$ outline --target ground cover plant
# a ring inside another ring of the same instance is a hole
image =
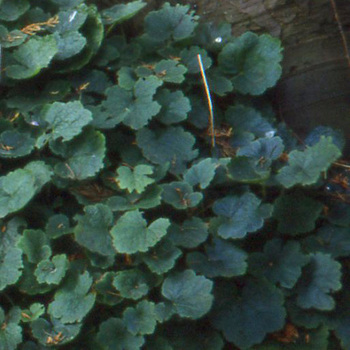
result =
[[[0,142],[0,238],[0,350],[36,350],[49,348],[102,350],[237,349],[273,350],[282,349],[350,349],[349,253],[350,245],[347,165],[340,160],[344,141],[340,133],[324,126],[317,128],[301,143],[276,116],[264,94],[281,76],[282,47],[277,39],[248,32],[238,37],[232,36],[229,24],[216,26],[203,22],[186,6],[164,4],[160,10],[148,13],[144,20],[144,32],[131,37],[123,23],[147,5],[140,0],[103,9],[82,0],[1,0],[0,5],[0,40],[2,51]],[[212,97],[215,117],[211,120],[197,55],[201,58]]]

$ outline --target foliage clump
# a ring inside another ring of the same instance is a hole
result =
[[[268,101],[262,94],[275,85],[281,74],[282,47],[277,39],[248,32],[239,37],[232,36],[229,26],[204,23],[186,6],[165,4],[160,10],[151,12],[144,18],[144,33],[130,37],[122,23],[147,6],[140,0],[101,9],[82,0],[19,1],[1,0],[0,5],[0,41],[2,52],[0,143],[1,172],[0,181],[0,296],[0,349],[37,350],[51,348],[74,349],[199,349],[218,350],[228,346],[240,349],[336,349],[337,345],[349,350],[350,312],[348,280],[350,218],[347,174],[332,165],[341,155],[342,143],[338,132],[323,127],[310,134],[304,144],[299,143],[285,125],[277,120]],[[214,125],[210,121],[197,55],[202,59],[214,106]]]

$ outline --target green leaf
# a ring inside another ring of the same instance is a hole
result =
[[[118,24],[123,22],[134,16],[143,8],[148,4],[140,0],[135,1],[125,4],[118,4],[111,7],[107,9],[101,11],[102,18],[105,25]]]
[[[180,64],[175,60],[170,59],[168,60],[162,60],[156,64],[154,69],[156,76],[165,82],[171,83],[175,83],[179,84],[183,82],[185,78],[184,74],[187,72],[187,68],[184,66]]]
[[[64,60],[72,57],[76,55],[82,51],[85,46],[87,42],[86,38],[82,34],[77,31],[68,31],[58,35],[54,35],[57,42],[58,51],[54,58],[57,60]]]
[[[5,175],[7,176],[0,177],[0,219],[6,216],[10,213],[15,212],[23,208],[41,188],[45,184],[50,180],[51,174],[50,168],[44,163],[40,161],[36,161],[27,164],[27,166],[23,169],[18,169]]]
[[[72,232],[73,230],[70,226],[69,219],[68,217],[62,214],[55,214],[50,217],[45,227],[46,234],[47,234],[49,238],[54,239],[61,237],[61,236]]]
[[[218,57],[219,67],[227,74],[232,75],[231,79],[235,89],[241,93],[245,94],[258,95],[262,94],[267,89],[274,86],[281,75],[282,69],[280,63],[282,59],[280,40],[265,34],[260,36],[251,32],[247,32],[224,46]]]
[[[56,102],[52,104],[45,106],[41,114],[41,118],[47,122],[48,126],[46,129],[46,133],[37,140],[37,145],[43,144],[45,142],[49,139],[55,140],[60,138],[64,141],[69,141],[81,133],[83,127],[87,125],[92,119],[91,112],[83,107],[80,101],[75,101],[66,103]]]
[[[30,154],[34,148],[35,143],[34,139],[30,137],[27,133],[21,133],[15,130],[8,130],[1,133],[0,138],[0,157],[5,158],[13,158],[22,157]]]
[[[303,247],[309,252],[314,252],[312,253],[320,252],[324,253],[329,254],[334,258],[345,257],[349,256],[350,252],[350,243],[349,228],[344,228],[332,225],[325,225],[318,230],[316,235],[310,236],[304,239],[303,243]]]
[[[214,213],[218,215],[223,219],[218,229],[218,233],[221,237],[226,239],[230,238],[232,239],[243,238],[247,233],[254,232],[261,228],[264,224],[264,219],[271,217],[273,207],[269,204],[261,204],[261,200],[252,193],[248,192],[240,196],[230,196],[217,200],[214,204],[213,209]]]
[[[126,326],[127,330],[133,335],[138,335],[151,334],[155,331],[156,323],[157,323],[156,318],[155,303],[144,300],[137,304],[135,308],[127,307],[123,313],[123,321]]]
[[[32,263],[39,263],[40,261],[48,259],[52,253],[50,245],[47,237],[42,230],[35,230],[27,229],[23,231],[23,234],[18,243],[18,247],[22,249],[23,253],[27,256],[28,261]]]
[[[171,205],[177,209],[187,209],[192,207],[196,207],[203,198],[202,193],[198,192],[193,192],[192,187],[188,183],[184,182],[170,182],[172,183],[162,185],[163,191],[162,197],[163,201]]]
[[[2,308],[0,306],[0,323],[2,326],[0,330],[0,350],[16,350],[22,341],[22,329],[19,325],[21,318],[21,310],[17,307],[13,307],[6,316]]]
[[[201,244],[201,243],[205,242],[208,236],[208,229],[207,224],[197,217],[193,217],[190,219],[186,220],[180,225],[174,224],[173,222],[169,228],[167,237],[168,237],[172,240],[174,244],[186,248],[194,248]]]
[[[5,21],[14,21],[16,20],[26,12],[27,12],[30,7],[29,1],[25,0],[3,0],[1,1],[0,12],[0,20]]]
[[[326,171],[331,165],[341,154],[341,153],[338,147],[333,144],[332,137],[324,137],[322,136],[319,142],[312,146],[307,148],[303,151],[295,150],[289,153],[288,165],[282,168],[279,172],[276,178],[284,187],[289,188],[297,184],[308,185],[316,183],[322,172]]]
[[[54,169],[56,174],[63,178],[78,180],[82,180],[94,176],[104,165],[103,159],[104,160],[106,148],[105,147],[105,138],[103,134],[97,131],[89,129],[70,142],[63,143],[56,141],[49,144],[52,151],[66,158],[66,161],[61,163],[56,164]]]
[[[186,171],[184,175],[184,180],[192,186],[195,186],[199,184],[200,188],[203,189],[207,188],[213,179],[215,175],[215,171],[218,165],[212,158],[206,158],[191,166],[191,168]]]
[[[213,296],[211,292],[213,284],[214,283],[202,276],[198,276],[191,270],[185,270],[187,271],[172,274],[165,279],[162,285],[162,295],[167,299],[171,301],[176,313],[185,318],[198,319],[207,313],[211,308],[213,300]]]
[[[30,78],[36,75],[44,68],[48,67],[52,59],[58,51],[57,43],[53,35],[47,35],[42,37],[36,36],[32,38],[17,48],[12,55],[13,59],[19,64],[14,64],[6,67],[6,74],[9,78],[16,79],[25,79]]]
[[[232,180],[238,182],[250,184],[259,183],[257,184],[266,182],[270,176],[270,170],[260,166],[258,162],[247,157],[241,157],[237,156],[232,159],[231,160],[227,167],[228,173],[228,177]]]
[[[198,151],[196,150],[192,150],[195,142],[193,135],[187,132],[181,127],[169,127],[157,133],[145,128],[137,132],[136,137],[137,145],[141,148],[142,152],[147,159],[156,164],[163,164],[167,162],[171,162],[171,167],[170,172],[177,174],[183,172],[185,169],[186,163],[197,157]]]
[[[202,274],[207,277],[211,278],[220,276],[225,277],[231,277],[245,274],[247,267],[247,254],[242,250],[229,242],[219,239],[214,239],[214,244],[210,246],[206,244],[205,248],[206,254],[196,252],[188,253],[186,261],[188,266],[199,274]]]
[[[49,304],[48,313],[53,317],[58,319],[63,323],[73,323],[81,321],[93,307],[95,300],[95,295],[89,292],[92,283],[92,279],[88,272],[81,274],[71,274],[56,292],[54,296],[54,301]]]
[[[21,222],[18,218],[14,218],[3,226],[0,235],[0,290],[6,289],[6,286],[11,285],[17,282],[22,273],[21,270],[23,268],[22,257],[22,251],[16,245],[20,237],[18,232]]]
[[[153,97],[158,87],[162,85],[162,81],[153,75],[146,78],[141,78],[135,83],[133,92],[125,90],[117,85],[116,85],[106,90],[107,99],[102,104],[102,108],[106,110],[112,117],[113,122],[115,125],[123,121],[124,124],[132,128],[137,130],[148,124],[151,118],[159,112],[161,107],[156,101],[153,101]]]
[[[119,271],[116,275],[113,280],[113,286],[119,291],[121,296],[125,298],[135,300],[139,299],[148,294],[150,287],[152,281],[151,280],[150,275],[144,272],[139,269],[128,269],[130,270]]]
[[[130,254],[138,252],[146,252],[149,248],[154,246],[165,235],[170,224],[169,219],[160,218],[152,222],[147,228],[147,222],[140,211],[136,210],[134,211],[130,211],[121,216],[118,220],[115,226],[112,227],[111,232],[114,247],[118,252]]]
[[[197,55],[200,55],[204,70],[205,70],[211,67],[212,63],[212,59],[210,58],[205,50],[197,46],[192,46],[187,49],[185,49],[180,52],[181,61],[187,68],[189,73],[194,74],[198,73],[200,72],[200,68]]]
[[[301,307],[305,309],[313,308],[326,311],[332,310],[335,306],[335,300],[328,294],[340,289],[342,285],[341,282],[341,267],[340,263],[332,259],[330,255],[318,252],[320,253],[310,254],[311,259],[296,287],[297,295],[297,304]]]
[[[63,7],[71,7],[72,9],[63,10],[58,13],[59,19],[59,23],[57,23],[53,29],[55,33],[63,34],[69,32],[75,32],[79,30],[85,22],[87,18],[88,14],[88,10],[87,6],[83,4],[79,6],[78,2],[82,2],[85,0],[61,0],[64,1],[71,1],[71,2],[75,1],[76,3],[69,4]],[[63,6],[63,3],[59,4]],[[57,2],[56,0],[52,1]]]
[[[71,324],[65,324],[56,319],[52,318],[50,322],[43,318],[39,318],[31,323],[31,330],[34,337],[38,339],[39,343],[46,347],[43,349],[47,349],[48,341],[50,338],[56,342],[58,346],[68,343],[78,336],[82,325],[81,323]]]
[[[101,323],[98,333],[96,338],[98,342],[104,349],[109,350],[139,350],[142,346],[144,342],[144,338],[141,336],[134,336],[128,332],[124,323],[121,319],[117,318],[109,318],[109,319]]]
[[[153,175],[153,168],[152,166],[140,164],[131,169],[126,166],[120,166],[117,170],[118,175],[115,179],[121,189],[126,189],[130,192],[136,191],[136,192],[140,193],[144,192],[145,188],[150,184],[156,181],[147,175]]]
[[[185,97],[182,91],[176,91],[172,92],[167,89],[161,89],[156,96],[156,100],[161,104],[161,109],[157,117],[163,124],[169,125],[173,124],[178,123],[186,119],[188,113],[191,109],[190,100],[186,97]]]
[[[249,272],[258,277],[265,276],[271,283],[275,284],[279,283],[283,288],[293,288],[295,284],[301,275],[303,267],[309,262],[309,258],[301,252],[300,245],[298,242],[290,241],[285,244],[279,239],[274,239],[269,241],[265,244],[263,253],[258,252],[252,253],[249,257]]]
[[[260,111],[254,108],[240,104],[236,104],[229,107],[225,114],[225,119],[229,125],[233,128],[235,134],[240,134],[248,132],[253,133],[257,137],[265,137],[268,132],[274,131],[274,129],[270,123],[264,118]]]
[[[198,17],[193,15],[192,11],[188,13],[189,7],[188,5],[184,6],[178,4],[173,7],[168,3],[164,3],[162,10],[150,12],[145,18],[145,31],[152,40],[162,42],[171,39],[177,41],[185,39],[191,36],[194,30],[197,25],[196,21]]]
[[[116,274],[117,273],[109,271],[100,276],[94,285],[94,289],[97,293],[97,302],[103,304],[112,306],[121,303],[124,298],[122,296],[115,292],[115,288],[113,286],[113,280]]]
[[[39,303],[34,303],[30,305],[29,309],[26,309],[22,310],[21,315],[21,321],[25,323],[32,322],[39,318],[39,317],[45,313],[45,307],[43,304]]]
[[[141,258],[143,261],[153,273],[159,274],[163,274],[167,272],[174,267],[176,261],[178,257],[182,255],[181,249],[176,248],[170,240],[165,239],[158,243],[155,247],[150,249],[148,252],[141,256]]]
[[[316,221],[319,217],[322,211],[323,207],[322,203],[316,201],[300,192],[293,193],[280,196],[275,202],[274,209],[274,216],[278,222],[278,231],[285,234],[297,235],[301,233],[305,233],[313,230],[316,225]]]
[[[76,215],[74,218],[78,223],[74,230],[75,239],[77,243],[93,252],[106,256],[113,255],[115,254],[112,244],[112,240],[110,235],[109,230],[113,222],[113,214],[107,205],[101,204],[97,204],[93,205],[85,206],[84,211],[85,215]]]
[[[69,266],[69,262],[65,254],[59,254],[61,255],[56,255],[50,260],[43,260],[38,264],[36,269],[34,273],[39,283],[56,284],[58,285],[64,277]]]
[[[244,282],[244,287],[237,296],[231,286],[224,286],[226,294],[224,298],[217,299],[218,305],[214,307],[212,321],[214,327],[222,331],[227,341],[231,342],[239,348],[243,350],[250,349],[253,345],[261,343],[267,333],[279,330],[283,327],[285,320],[286,313],[283,306],[284,302],[282,292],[271,284],[263,280],[249,280]]]

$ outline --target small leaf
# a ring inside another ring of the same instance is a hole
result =
[[[68,217],[62,214],[55,214],[50,217],[45,227],[46,234],[51,238],[53,239],[58,238],[61,236],[72,232],[73,230],[70,226],[69,220]]]
[[[189,73],[194,74],[198,73],[200,72],[200,68],[197,55],[199,54],[201,56],[201,60],[203,64],[204,70],[210,68],[212,64],[212,60],[208,55],[206,51],[197,46],[192,46],[187,49],[182,50],[180,54],[181,60],[181,61],[187,68]]]
[[[183,272],[172,274],[165,279],[162,286],[162,295],[167,299],[171,301],[176,313],[185,318],[198,319],[207,313],[211,308],[213,300],[213,296],[211,293],[213,283],[209,280],[202,276],[196,276],[192,270],[187,270]]]
[[[186,248],[194,248],[201,244],[201,243],[205,242],[208,236],[208,229],[207,224],[197,217],[193,217],[190,219],[186,220],[180,225],[174,224],[173,222],[169,228],[167,237],[168,237],[172,240],[174,244]]]
[[[137,210],[133,211],[130,211],[121,216],[111,231],[111,233],[113,240],[113,244],[117,251],[123,253],[132,254],[138,252],[146,252],[149,248],[154,246],[166,233],[170,223],[169,219],[159,218],[147,227],[147,221],[143,218],[142,213]]]
[[[85,206],[84,210],[85,214],[83,215],[76,215],[74,218],[78,223],[74,230],[75,239],[77,243],[93,252],[97,253],[104,256],[108,256],[116,254],[112,245],[112,241],[109,230],[113,222],[113,215],[109,207],[103,204],[97,204],[93,205]]]
[[[167,272],[174,267],[175,263],[177,259],[182,253],[180,249],[176,248],[170,240],[165,239],[158,243],[155,247],[150,249],[149,252],[145,253],[141,258],[143,261],[153,273],[159,274],[163,274]]]
[[[171,59],[169,60],[162,60],[156,64],[154,69],[156,76],[165,82],[171,83],[175,83],[179,84],[183,82],[185,78],[184,74],[187,72],[187,68],[176,61]]]
[[[16,350],[22,341],[22,329],[19,325],[21,318],[21,310],[17,307],[13,307],[6,316],[2,308],[0,306],[0,323],[2,326],[0,330],[0,348],[4,350]]]
[[[156,164],[163,164],[167,162],[171,162],[171,167],[170,171],[173,173],[180,173],[185,170],[185,164],[193,159],[197,156],[197,150],[192,150],[195,142],[195,139],[192,134],[185,132],[182,127],[170,127],[158,133],[155,133],[148,129],[144,128],[137,132],[136,137],[137,145],[141,148],[142,152],[147,159]]]
[[[52,59],[58,51],[57,43],[53,35],[48,35],[41,37],[37,36],[29,38],[30,40],[19,46],[12,55],[15,62],[19,64],[8,65],[6,68],[6,74],[9,78],[16,79],[25,79],[30,78],[38,74],[41,70],[49,65]]]
[[[202,193],[198,192],[194,192],[191,186],[185,182],[170,182],[172,183],[162,185],[163,191],[162,198],[166,203],[171,204],[174,208],[179,209],[187,209],[192,207],[196,207],[203,198]]]
[[[249,257],[249,271],[254,275],[258,277],[263,276],[267,278],[270,282],[275,284],[278,283],[285,288],[293,288],[295,284],[301,275],[303,266],[307,265],[309,258],[301,252],[299,242],[290,241],[283,245],[282,240],[278,239],[273,239],[265,244],[263,253],[252,253]]]
[[[87,271],[81,275],[75,274],[76,275],[71,274],[68,279],[66,279],[64,284],[57,290],[54,296],[54,301],[49,304],[48,313],[53,317],[58,319],[64,323],[73,323],[81,321],[93,307],[95,300],[95,295],[89,292],[92,283],[92,279]]]
[[[139,299],[148,294],[150,288],[151,280],[149,275],[138,269],[128,269],[130,270],[119,271],[116,275],[113,280],[113,285],[120,293],[122,297],[135,300]]]
[[[140,193],[144,192],[145,188],[150,184],[156,181],[147,175],[153,175],[153,168],[152,166],[140,164],[132,169],[126,166],[120,166],[117,170],[118,175],[116,178],[117,183],[121,189],[126,189],[130,192],[136,191],[136,192]]]
[[[176,91],[172,92],[167,89],[161,89],[156,96],[156,100],[159,102],[162,107],[157,117],[163,124],[169,125],[173,124],[178,123],[186,119],[188,113],[191,109],[190,100],[180,91]]]
[[[1,133],[0,138],[0,157],[5,158],[13,158],[22,157],[30,154],[34,148],[35,143],[34,139],[30,137],[27,133],[21,133],[15,130],[8,130]]]
[[[30,7],[30,3],[26,0],[2,0],[0,3],[1,3],[0,8],[0,20],[5,21],[14,21],[16,20],[26,12],[28,11]]]
[[[240,196],[231,196],[218,200],[214,204],[213,209],[214,213],[222,217],[222,222],[218,229],[218,234],[223,238],[233,238],[231,239],[243,238],[247,233],[256,231],[264,225],[264,219],[265,219],[271,216],[273,207],[269,204],[261,204],[261,200],[252,193],[248,192]]]
[[[274,216],[278,221],[278,230],[282,233],[295,235],[311,231],[315,228],[316,222],[322,212],[323,204],[311,198],[306,196],[300,192],[293,193],[280,196],[275,202],[274,209]]]
[[[144,300],[137,304],[135,308],[127,307],[123,313],[123,321],[126,326],[127,330],[133,335],[137,335],[152,334],[154,331],[157,323],[156,318],[155,303]]]
[[[207,188],[213,179],[215,175],[215,171],[218,166],[212,158],[206,158],[191,166],[192,167],[185,172],[184,176],[184,180],[192,186],[195,186],[199,184],[201,189]]]
[[[69,262],[65,254],[59,254],[61,255],[56,255],[50,260],[43,260],[38,264],[36,269],[34,273],[39,283],[56,284],[58,285],[64,277],[69,266]]]
[[[82,51],[86,44],[87,40],[82,34],[77,31],[68,31],[59,35],[55,35],[57,43],[58,51],[54,58],[57,60],[64,60],[76,55]]]
[[[106,25],[121,23],[136,15],[139,11],[148,4],[140,0],[136,0],[138,1],[133,1],[126,4],[118,4],[111,7],[107,9],[100,11],[103,19],[103,23]]]
[[[297,184],[308,185],[316,183],[322,172],[326,171],[331,165],[340,155],[341,153],[338,147],[334,145],[331,137],[325,137],[321,136],[320,141],[316,144],[310,147],[306,148],[306,150],[302,151],[295,150],[289,153],[288,159],[288,165],[281,169],[276,177],[277,179],[284,187],[289,188]]]
[[[64,143],[57,141],[50,143],[50,147],[53,152],[66,158],[66,162],[57,163],[54,169],[56,174],[63,178],[67,179],[82,180],[94,176],[104,165],[103,161],[105,156],[105,138],[103,134],[97,131],[89,129],[71,141]]]
[[[198,273],[210,278],[219,276],[226,277],[231,277],[245,274],[247,267],[246,258],[247,260],[247,254],[243,251],[229,242],[219,239],[214,239],[214,244],[210,246],[208,245],[205,246],[206,254],[198,252],[193,252],[187,255],[187,259],[186,259],[188,266]]]
[[[124,323],[121,319],[115,318],[110,318],[105,321],[101,323],[98,333],[96,338],[98,342],[102,346],[107,350],[137,350],[141,348],[144,342],[144,338],[141,336],[134,336],[128,332]]]
[[[191,36],[197,24],[195,21],[198,17],[193,15],[192,11],[188,13],[189,7],[188,5],[184,6],[178,4],[173,7],[168,3],[164,3],[162,10],[150,12],[145,18],[145,31],[152,40],[162,42],[171,38],[176,41],[182,40]]]
[[[22,249],[23,253],[27,256],[28,261],[32,263],[39,263],[40,261],[48,259],[52,253],[50,245],[46,235],[42,230],[30,230],[28,229],[23,231],[23,234],[21,238],[18,243],[18,247]]]
[[[26,309],[22,310],[21,315],[21,321],[25,323],[32,322],[39,318],[39,317],[45,313],[45,307],[43,304],[39,303],[34,303],[30,305],[29,309]]]
[[[341,282],[341,267],[340,263],[331,258],[330,255],[322,253],[316,253],[314,254],[310,254],[311,260],[296,287],[297,293],[297,304],[304,309],[314,308],[327,311],[332,310],[335,306],[335,300],[328,294],[340,289],[342,285]]]

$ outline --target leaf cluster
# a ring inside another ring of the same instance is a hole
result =
[[[264,92],[275,85],[281,74],[282,49],[278,39],[249,32],[235,38],[227,24],[202,23],[189,6],[164,4],[162,8],[145,15],[142,34],[130,35],[123,23],[148,5],[140,0],[101,9],[85,0],[0,0],[0,43],[2,51],[0,142],[0,297],[0,349],[40,350],[49,348],[106,350],[147,349],[199,349],[216,350],[232,347],[243,349],[349,349],[350,316],[349,288],[350,220],[348,174],[332,166],[341,155],[343,143],[339,133],[324,126],[311,133],[302,145],[285,125],[277,120]],[[202,59],[214,106],[215,126],[210,123],[197,55]],[[214,131],[215,147],[211,143]]]

